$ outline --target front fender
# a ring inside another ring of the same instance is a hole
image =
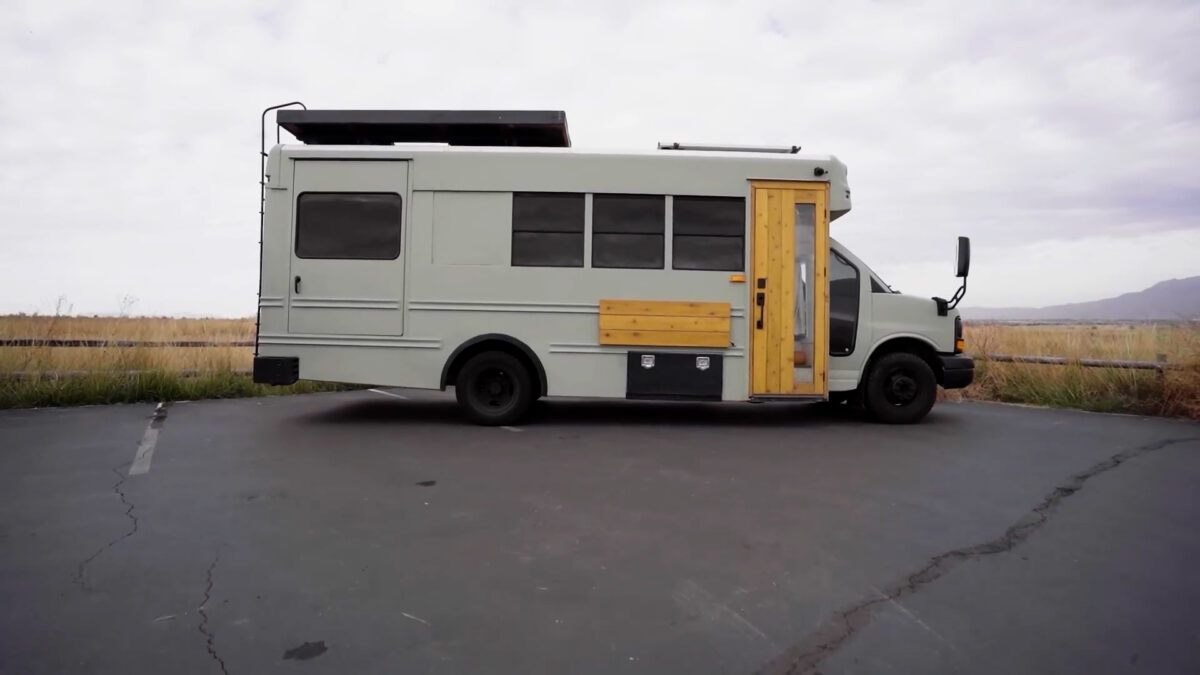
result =
[[[900,351],[910,352],[916,354],[926,361],[934,373],[940,385],[944,379],[944,371],[936,344],[927,337],[917,333],[899,332],[889,334],[877,339],[872,345],[859,375],[858,384],[861,387],[874,362],[880,355]]]

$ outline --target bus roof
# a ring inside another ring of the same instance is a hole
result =
[[[634,149],[572,148],[563,111],[522,110],[279,110],[275,113],[278,126],[289,131],[300,143],[277,143],[268,154],[264,146],[264,172],[270,178],[282,159],[368,159],[420,160],[423,166],[414,185],[422,189],[479,190],[483,186],[502,191],[528,189],[634,191],[641,189],[676,194],[742,195],[747,180],[818,181],[830,183],[831,219],[850,211],[850,196],[846,166],[835,155],[800,151],[799,146],[733,146],[659,143],[657,148]]]
[[[479,146],[461,147],[437,142],[425,143],[419,142],[387,144],[302,144],[285,142],[275,146],[276,150],[295,158],[387,158],[402,159],[430,153],[442,153],[453,155],[561,156],[627,158],[632,160],[655,157],[685,162],[689,160],[746,161],[776,163],[781,166],[801,162],[824,162],[841,163],[836,155],[816,152],[770,153],[753,151],[703,150],[690,150],[683,152],[652,148],[555,147],[533,146],[514,147],[510,146]]]

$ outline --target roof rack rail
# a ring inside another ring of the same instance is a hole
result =
[[[658,142],[658,149],[663,150],[719,151],[734,152],[754,152],[788,154],[797,154],[801,149],[800,145],[782,146],[742,146],[720,145],[688,144],[676,142]]]

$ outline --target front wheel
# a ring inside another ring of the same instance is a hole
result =
[[[936,398],[937,382],[933,371],[927,362],[915,354],[904,352],[895,352],[883,356],[874,363],[864,382],[864,402],[869,413],[878,421],[890,424],[910,424],[922,420],[933,406]]]
[[[493,351],[478,354],[470,358],[461,368],[455,383],[457,401],[470,420],[477,424],[492,426],[514,424],[525,415],[535,397],[532,374],[522,361],[505,352]]]

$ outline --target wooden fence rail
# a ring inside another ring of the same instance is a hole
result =
[[[127,340],[77,339],[10,338],[0,338],[0,347],[74,347],[97,348],[115,347],[128,348],[162,348],[179,347],[192,348],[215,347],[254,347],[254,341],[153,341]]]
[[[1113,360],[1082,358],[994,354],[996,355],[973,355],[977,360],[984,361],[1054,365],[1075,365],[1083,367],[1123,369],[1134,369],[1162,371],[1180,367],[1180,364],[1169,364],[1165,359],[1156,361]]]
[[[253,371],[249,369],[236,369],[229,371],[219,371],[192,369],[173,371],[133,370],[107,370],[85,371],[79,370],[57,371],[22,371],[0,372],[0,381],[8,380],[12,381],[39,380],[55,380],[91,376],[120,377],[134,378],[146,376],[168,375],[187,378],[218,374],[228,374],[238,376],[250,376]]]

